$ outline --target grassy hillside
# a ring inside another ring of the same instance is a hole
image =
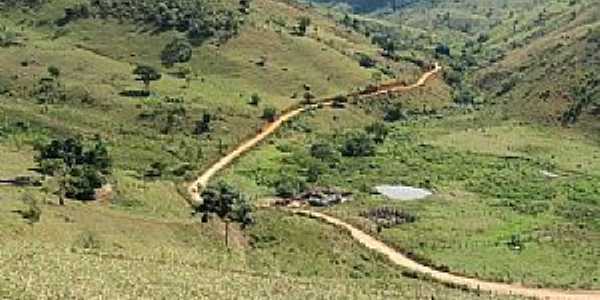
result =
[[[446,65],[443,81],[418,93],[371,102],[352,112],[325,111],[302,118],[286,128],[275,141],[242,160],[223,177],[254,193],[270,195],[279,193],[279,183],[290,178],[300,178],[300,185],[336,187],[355,192],[355,201],[325,210],[350,221],[425,263],[444,270],[492,280],[522,283],[526,285],[598,289],[597,257],[599,244],[597,166],[599,155],[597,109],[597,31],[599,18],[596,1],[424,1],[411,4],[396,12],[386,11],[357,16],[331,10],[332,16],[349,27],[395,45],[391,56],[399,61],[434,56]],[[372,154],[355,157],[342,155],[348,139],[374,122],[382,122],[387,129],[387,142],[375,146]],[[371,193],[377,184],[401,184],[430,189],[436,194],[428,200],[412,202],[393,201]],[[369,209],[393,206],[416,216],[416,222],[377,231],[378,223],[363,217]],[[324,160],[311,154],[314,145],[328,144],[333,154]],[[395,105],[404,111],[396,122],[385,121]]]
[[[316,97],[337,95],[370,84],[374,70],[360,67],[356,53],[364,53],[383,63],[379,49],[361,34],[342,28],[317,11],[279,1],[254,0],[248,14],[237,12],[237,2],[210,2],[243,19],[236,34],[222,41],[217,31],[193,47],[191,61],[168,68],[161,64],[161,49],[175,37],[187,38],[190,31],[156,30],[156,19],[116,19],[117,14],[130,12],[93,7],[87,17],[75,17],[65,22],[65,8],[77,8],[86,1],[59,1],[10,1],[0,6],[0,62],[3,66],[0,76],[0,212],[1,218],[0,245],[0,298],[38,299],[107,297],[112,298],[224,298],[297,298],[360,299],[389,298],[418,299],[447,296],[457,299],[474,299],[480,296],[424,280],[403,276],[403,270],[390,266],[386,259],[363,248],[338,229],[276,211],[260,211],[255,214],[256,225],[243,231],[233,224],[229,233],[229,250],[224,245],[225,225],[216,218],[205,225],[191,215],[191,209],[179,192],[182,180],[189,178],[245,137],[251,135],[265,122],[261,118],[264,108],[274,106],[278,111],[299,103],[307,85]],[[64,207],[57,204],[61,177],[46,177],[41,187],[12,185],[10,180],[24,176],[38,177],[35,147],[60,137],[73,137],[86,141],[100,137],[107,143],[112,163],[109,190],[96,201],[84,202],[69,199]],[[130,97],[144,88],[132,73],[137,64],[151,65],[161,71],[162,79],[151,83],[149,97]],[[410,82],[421,72],[416,65],[395,62],[388,74]],[[303,37],[293,32],[300,16],[310,16],[311,24]],[[209,131],[196,134],[196,123],[210,114]],[[187,81],[179,73],[184,67],[193,70]],[[262,100],[256,105],[248,104],[255,93]]]
[[[357,226],[424,263],[448,271],[489,280],[521,283],[527,286],[599,289],[600,212],[598,203],[600,158],[597,121],[599,17],[595,0],[565,1],[403,1],[395,12],[389,6],[363,7],[368,13],[356,16],[336,7],[277,0],[219,1],[112,1],[55,0],[51,1],[5,1],[0,7],[0,197],[0,298],[165,298],[256,298],[457,299],[496,298],[444,286],[391,265],[385,258],[360,246],[338,229],[272,209],[257,210],[254,225],[244,229],[231,224],[228,248],[224,245],[226,225],[217,218],[202,224],[182,195],[183,183],[263,126],[271,110],[277,113],[309,99],[345,94],[385,80],[414,81],[432,60],[442,62],[445,73],[421,88],[403,94],[351,100],[342,108],[331,108],[305,113],[219,176],[258,202],[316,187],[333,187],[354,192],[353,201],[323,210]],[[99,140],[105,142],[112,162],[107,182],[96,201],[81,202],[69,198],[65,206],[58,205],[64,180],[76,173],[42,177],[36,158],[39,146],[64,137],[76,137],[87,149]],[[405,184],[433,190],[434,196],[419,202],[392,201],[372,192],[377,184]],[[388,206],[415,216],[414,222],[386,228],[364,216],[369,210]],[[157,69],[162,76],[145,87],[133,73],[139,64]],[[183,61],[166,65],[163,51],[176,41],[188,45],[175,56]],[[18,185],[21,176],[41,177],[41,186]]]

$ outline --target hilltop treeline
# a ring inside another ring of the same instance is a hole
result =
[[[248,12],[250,1],[246,0],[238,1],[196,0],[145,0],[141,1],[127,0],[89,0],[80,3],[65,7],[64,17],[54,21],[59,26],[64,26],[73,21],[80,19],[96,18],[101,19],[115,19],[121,22],[130,22],[138,24],[148,31],[162,31],[175,30],[186,33],[191,42],[200,42],[208,38],[217,38],[221,40],[226,40],[237,34],[243,19],[243,15]],[[47,0],[9,0],[0,2],[0,8],[7,9],[21,7],[37,7],[50,1]]]

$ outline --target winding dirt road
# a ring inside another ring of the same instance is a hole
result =
[[[352,237],[366,247],[387,256],[394,264],[422,274],[425,274],[439,281],[456,285],[465,286],[472,290],[476,290],[490,292],[499,295],[517,295],[542,299],[569,300],[585,300],[600,299],[600,291],[576,291],[530,288],[512,284],[494,283],[456,275],[436,270],[421,264],[409,258],[357,228],[345,222],[331,216],[322,213],[306,210],[292,210],[293,214],[314,218],[338,227],[348,231]]]
[[[518,285],[489,282],[442,272],[421,264],[409,258],[380,241],[355,227],[341,220],[322,213],[306,210],[293,210],[291,212],[298,215],[314,218],[348,231],[352,237],[366,247],[387,256],[393,263],[409,270],[428,275],[437,280],[444,283],[468,287],[469,289],[489,292],[502,295],[517,295],[542,299],[567,300],[600,300],[600,291],[578,291],[529,288]],[[203,188],[207,186],[210,179],[218,172],[226,167],[239,157],[270,136],[286,122],[304,112],[310,110],[333,105],[333,99],[321,99],[317,104],[312,104],[290,109],[275,120],[265,125],[257,135],[242,143],[207,169],[187,188],[192,199],[196,202],[202,202],[200,195]],[[436,63],[435,68],[423,74],[417,82],[407,86],[397,83],[382,85],[373,90],[366,92],[351,94],[349,96],[367,97],[411,90],[424,85],[431,78],[441,71],[441,66]]]
[[[188,192],[194,202],[202,202],[200,195],[203,188],[206,187],[211,178],[218,172],[226,167],[243,154],[253,148],[272,134],[289,120],[306,111],[335,104],[333,98],[326,98],[316,101],[315,104],[306,105],[291,109],[284,113],[275,120],[264,125],[257,135],[242,143],[207,169],[193,182],[188,186]],[[370,97],[399,92],[411,90],[424,85],[433,76],[441,71],[441,67],[437,62],[433,69],[425,73],[413,84],[406,86],[398,83],[386,84],[379,86],[376,90],[367,92],[350,94],[350,96]]]

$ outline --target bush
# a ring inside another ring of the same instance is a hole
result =
[[[66,193],[67,197],[86,201],[95,200],[95,195],[96,189],[101,188],[105,181],[101,173],[95,168],[88,166],[79,166],[71,170],[68,183],[66,187]]]
[[[469,90],[465,88],[460,88],[459,90],[454,93],[453,100],[455,103],[463,105],[470,105],[474,104],[475,100],[475,97],[473,93]]]
[[[450,48],[446,45],[442,44],[438,44],[435,48],[434,50],[436,54],[441,55],[450,56]]]
[[[43,104],[52,104],[65,101],[67,97],[64,87],[59,80],[53,77],[42,77],[35,85],[31,94],[32,97],[37,100],[38,103]]]
[[[0,95],[6,94],[7,93],[11,90],[12,86],[11,81],[1,76],[0,77]]]
[[[380,122],[376,122],[366,127],[365,130],[368,134],[370,134],[375,142],[376,143],[380,144],[384,142],[386,138],[389,133],[389,130],[386,125]]]
[[[375,152],[375,147],[374,142],[368,134],[360,132],[362,133],[349,134],[346,138],[340,151],[343,156],[352,157],[357,157],[372,156]]]
[[[34,224],[40,221],[41,217],[42,211],[38,204],[38,200],[32,195],[26,192],[22,197],[23,203],[27,206],[27,210],[20,211],[21,216],[26,219],[29,224]]]
[[[86,230],[81,233],[76,241],[75,240],[74,246],[76,246],[82,248],[86,250],[92,250],[99,249],[101,246],[101,242],[96,233],[89,231]]]
[[[306,182],[296,176],[283,176],[275,183],[275,189],[277,196],[284,198],[290,198],[294,197],[302,192],[306,189]]]
[[[335,158],[336,154],[334,147],[330,144],[329,143],[317,142],[319,143],[312,144],[310,148],[310,153],[312,157],[319,159],[323,161],[328,160]]]
[[[384,120],[388,122],[394,122],[402,120],[407,120],[408,116],[407,112],[403,108],[402,104],[398,102],[398,104],[386,106],[384,109]]]
[[[162,63],[166,66],[170,67],[177,63],[182,63],[187,62],[191,59],[192,55],[192,47],[190,43],[186,40],[181,38],[176,38],[169,42],[162,51],[160,56]]]
[[[255,93],[253,94],[252,94],[250,99],[249,104],[254,106],[258,106],[262,100],[260,96],[256,93]]]
[[[359,64],[361,67],[368,68],[372,68],[376,66],[376,62],[372,58],[367,55],[362,53],[358,53],[357,55],[358,55]]]
[[[274,121],[277,115],[277,111],[275,107],[269,106],[267,108],[266,106],[263,110],[262,118],[269,121]]]
[[[458,86],[462,81],[462,75],[460,72],[450,69],[445,69],[443,75],[444,79],[446,83],[452,86]]]
[[[201,120],[196,121],[195,124],[194,134],[199,135],[201,135],[210,131],[210,126],[212,118],[211,114],[204,112]]]
[[[5,29],[0,29],[0,47],[7,47],[18,44],[17,43],[17,35],[15,32],[8,30],[4,28]]]
[[[55,78],[59,77],[61,73],[59,68],[55,66],[51,65],[52,66],[49,66],[47,70],[50,75]]]

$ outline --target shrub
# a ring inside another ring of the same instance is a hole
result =
[[[266,106],[263,110],[262,118],[269,121],[274,121],[277,115],[277,111],[275,107],[269,106],[267,108]]]
[[[442,44],[438,44],[435,48],[434,50],[436,54],[441,55],[450,56],[450,48],[446,45]]]
[[[1,76],[0,77],[0,95],[6,94],[7,93],[11,90],[12,86],[11,81]]]
[[[280,197],[286,198],[290,198],[294,197],[302,192],[306,189],[306,182],[298,177],[296,176],[290,176],[284,175],[276,182],[275,187],[276,194]]]
[[[405,109],[404,111],[402,104],[398,103],[399,104],[389,105],[384,108],[384,120],[388,122],[394,122],[408,119],[408,115],[406,111]]]
[[[23,203],[27,206],[26,210],[20,211],[21,216],[26,219],[29,224],[34,224],[40,221],[42,211],[38,203],[38,199],[29,193],[25,193],[22,197]]]
[[[331,144],[322,142],[317,142],[319,143],[312,144],[310,148],[310,153],[312,157],[325,161],[326,160],[330,160],[335,157],[336,153],[334,148]]]
[[[190,43],[186,40],[181,38],[176,38],[169,42],[162,51],[160,56],[162,63],[166,66],[170,67],[177,63],[182,63],[187,62],[191,59],[192,55],[192,47]]]
[[[366,127],[365,130],[368,134],[370,134],[375,142],[376,143],[380,144],[384,142],[386,138],[389,133],[389,130],[385,124],[380,122],[376,122]]]
[[[74,244],[74,246],[76,246],[82,248],[86,250],[92,250],[99,249],[101,246],[101,242],[96,233],[89,231],[86,230],[81,233],[78,237]]]
[[[362,53],[357,53],[359,64],[361,67],[368,68],[372,68],[376,66],[376,62],[372,58],[367,55]]]
[[[201,135],[210,131],[210,125],[212,118],[211,114],[204,112],[201,120],[196,121],[195,125],[194,134],[199,135]]]
[[[66,193],[67,197],[86,201],[95,200],[95,191],[103,185],[105,181],[101,173],[95,168],[88,166],[79,166],[71,170],[68,183],[66,187]]]
[[[17,39],[17,34],[14,32],[4,28],[0,29],[0,47],[7,47],[18,44]]]
[[[55,66],[51,65],[52,66],[49,66],[47,70],[50,75],[55,78],[59,77],[61,73],[59,68]]]
[[[33,89],[31,95],[38,103],[43,104],[53,104],[58,102],[62,102],[66,100],[66,93],[64,87],[59,80],[53,77],[42,77],[36,84]]]
[[[352,157],[372,156],[375,152],[375,147],[373,139],[365,133],[357,133],[351,134],[347,136],[340,151],[343,156]]]
[[[469,90],[465,88],[460,88],[455,92],[453,97],[453,101],[458,104],[465,105],[469,105],[474,104],[475,100],[475,97],[473,93]]]
[[[258,106],[262,100],[260,96],[256,93],[255,93],[253,94],[252,94],[250,99],[249,104],[254,106]]]

